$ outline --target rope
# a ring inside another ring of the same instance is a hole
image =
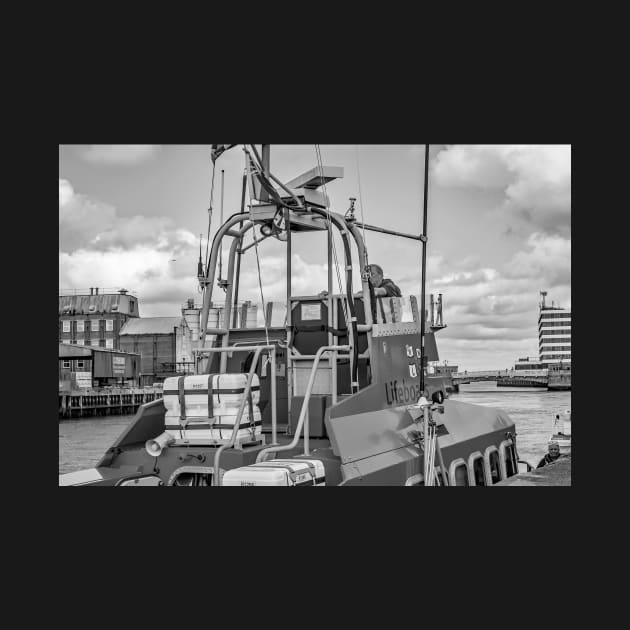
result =
[[[424,409],[425,416],[424,423],[424,468],[425,486],[434,486],[434,480],[438,481],[438,485],[442,485],[436,474],[435,465],[435,456],[437,440],[437,426],[432,419],[430,410]],[[446,475],[446,471],[442,471],[442,475]]]

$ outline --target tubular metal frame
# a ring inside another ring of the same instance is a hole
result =
[[[272,371],[271,390],[270,396],[272,408],[272,443],[277,444],[276,392],[276,345],[271,345],[247,346],[239,346],[215,348],[194,349],[195,354],[204,353],[211,353],[216,352],[224,354],[227,352],[255,352],[248,375],[243,397],[237,413],[236,418],[230,439],[227,443],[222,445],[215,454],[214,467],[213,484],[218,486],[221,485],[220,480],[220,458],[224,450],[234,446],[247,399],[251,389],[251,385],[260,355],[264,349],[271,352],[271,367]]]
[[[257,456],[256,463],[261,462],[266,455],[270,453],[275,453],[294,449],[298,443],[304,426],[304,455],[309,455],[309,429],[307,417],[308,415],[308,407],[315,378],[317,368],[323,352],[350,352],[352,348],[348,345],[344,346],[326,346],[319,348],[316,354],[309,379],[293,440],[289,444],[282,446],[271,446],[260,451]]]

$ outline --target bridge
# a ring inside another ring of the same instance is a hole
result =
[[[534,369],[530,370],[505,370],[473,371],[457,372],[452,374],[453,383],[457,385],[480,381],[497,381],[497,385],[502,385],[507,386],[511,385],[530,386],[537,386],[546,387],[548,382],[547,369]]]

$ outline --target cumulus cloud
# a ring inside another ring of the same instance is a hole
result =
[[[176,227],[173,220],[162,217],[120,217],[113,207],[76,192],[68,180],[59,179],[59,228],[60,232],[59,285],[64,288],[107,287],[124,287],[135,292],[139,299],[142,316],[177,316],[187,297],[200,301],[196,276],[199,245],[196,237],[189,231]],[[265,301],[284,301],[286,292],[286,268],[283,244],[272,239],[261,246],[260,265]],[[327,287],[327,265],[307,263],[300,255],[294,254],[292,260],[294,278],[293,294],[314,294]],[[239,290],[239,299],[261,303],[255,252],[253,247],[244,255]],[[213,292],[213,302],[223,302],[226,294],[215,285]],[[224,247],[223,275],[227,274],[227,257],[228,247]]]
[[[166,315],[178,312],[178,306],[187,297],[192,297],[196,289],[195,277],[198,245],[195,235],[186,230],[177,228],[172,219],[161,217],[119,217],[114,207],[76,192],[69,180],[59,179],[59,287],[80,288],[94,286],[109,287],[122,286],[137,292],[144,306],[143,315]],[[154,304],[169,303],[175,311],[155,312]]]
[[[328,284],[327,268],[325,264],[308,263],[298,254],[292,254],[292,294],[297,295],[314,295],[327,288]],[[260,259],[261,278],[265,301],[284,301],[286,297],[286,261],[283,255],[268,255],[261,252]],[[248,250],[242,264],[239,294],[242,298],[260,302],[260,293],[258,273],[253,250]]]
[[[552,287],[569,284],[571,279],[571,240],[555,235],[547,235],[539,233],[532,233],[527,240],[528,250],[517,252],[506,266],[506,276],[510,278],[534,278],[544,282],[546,287]]]
[[[438,343],[440,359],[459,366],[460,370],[496,370],[511,369],[517,358],[536,355],[538,351],[536,340],[525,339],[521,340],[512,340],[503,338],[495,339],[478,338],[474,339],[449,338],[449,328],[438,333]]]
[[[97,164],[112,165],[130,165],[137,164],[153,157],[159,149],[159,145],[89,145],[79,150],[79,155],[86,161]]]
[[[140,245],[130,250],[121,249],[105,251],[80,249],[70,253],[60,251],[59,260],[59,282],[61,287],[83,288],[92,286],[109,287],[123,286],[138,295],[140,303],[140,312],[142,316],[175,316],[179,314],[180,305],[189,297],[193,297],[196,290],[196,281],[191,272],[182,274],[171,264],[169,255],[146,245]],[[194,269],[194,255],[188,255],[189,271]],[[168,304],[166,308],[158,306]]]
[[[60,249],[66,253],[81,249],[108,251],[118,248],[131,248],[144,244],[151,244],[157,249],[175,254],[194,245],[196,241],[194,235],[185,230],[177,229],[172,219],[161,217],[146,217],[139,215],[128,217],[119,217],[115,208],[108,204],[90,199],[86,196],[75,192],[70,182],[59,178],[59,237]]]
[[[452,285],[463,286],[471,286],[486,283],[493,280],[497,275],[497,271],[490,268],[482,268],[474,271],[459,271],[448,274],[441,278],[435,280],[436,283],[444,286]]]
[[[502,191],[505,197],[498,211],[506,217],[546,232],[568,235],[570,231],[571,191],[571,147],[566,145],[453,145],[440,151],[433,162],[432,173],[437,184],[446,187],[470,188],[491,191]]]
[[[70,201],[74,195],[74,191],[72,186],[69,181],[63,179],[59,179],[59,199],[60,217],[61,215],[61,208],[66,206]]]
[[[82,195],[76,193],[69,181],[59,178],[59,238],[60,248],[65,251],[71,251],[92,241],[100,234],[113,226],[116,220],[116,211],[112,206],[99,202],[95,202]]]
[[[549,290],[548,301],[567,308],[571,308],[571,244],[569,238],[537,232],[529,235],[523,250],[514,253],[511,258],[498,268],[472,268],[465,260],[453,261],[449,264],[442,260],[441,273],[428,281],[428,292],[443,293],[443,318],[448,327],[439,333],[440,358],[464,365],[468,369],[501,369],[511,367],[518,357],[538,354],[537,316],[541,290]]]

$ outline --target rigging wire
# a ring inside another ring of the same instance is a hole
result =
[[[327,193],[323,169],[323,161],[321,155],[320,145],[316,143],[315,147],[317,164],[322,181],[326,207],[326,217],[327,225],[330,236],[331,245],[338,284],[340,294],[343,294],[342,284],[337,253],[330,215],[329,199]],[[342,299],[342,304],[346,320],[346,324],[348,327],[349,317],[347,299],[344,295]]]

